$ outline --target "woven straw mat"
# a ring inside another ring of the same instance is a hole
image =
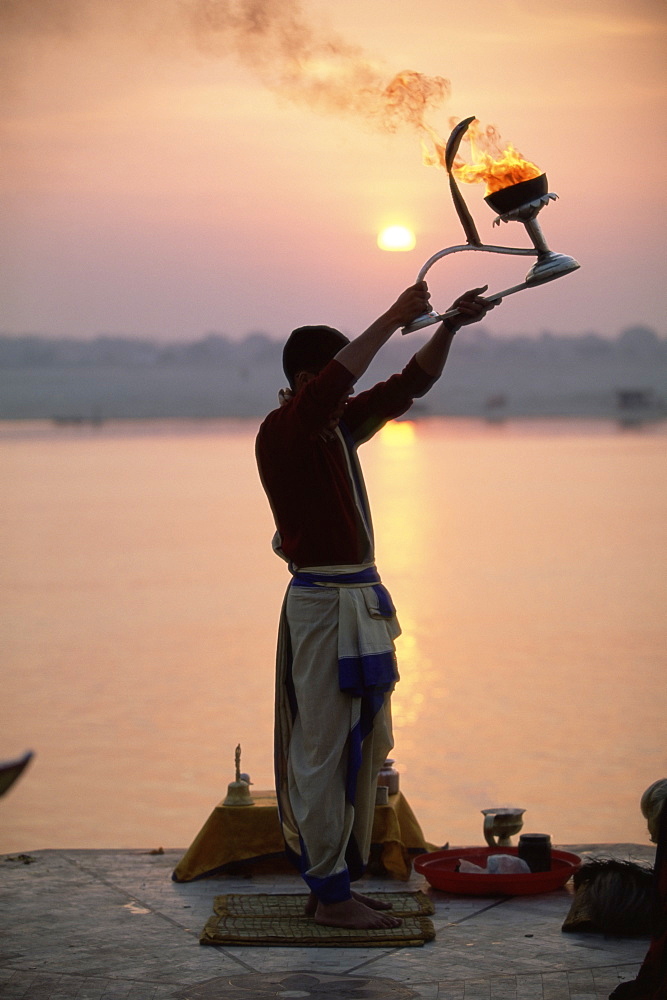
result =
[[[391,913],[402,918],[400,927],[360,930],[320,926],[304,914],[305,894],[233,894],[217,896],[214,901],[214,912],[207,922],[200,938],[200,944],[219,945],[274,945],[308,947],[383,947],[420,946],[436,937],[429,915],[434,913],[434,907],[426,895],[420,892],[407,892],[367,893],[369,897],[392,902]]]

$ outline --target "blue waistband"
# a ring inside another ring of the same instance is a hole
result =
[[[345,574],[319,574],[296,571],[289,586],[304,588],[316,588],[367,587],[372,588],[376,595],[378,603],[378,613],[381,618],[390,619],[397,613],[390,595],[383,583],[375,566],[371,566],[359,571]]]
[[[296,571],[291,582],[291,586],[305,587],[330,586],[370,586],[381,583],[381,579],[375,565],[353,573],[339,574],[319,574]]]

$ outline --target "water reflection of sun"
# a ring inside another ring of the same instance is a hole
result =
[[[414,423],[408,420],[400,421],[393,420],[388,422],[382,429],[380,433],[380,439],[382,443],[389,446],[402,445],[407,445],[413,443],[416,437],[416,429]]]
[[[396,602],[402,634],[397,641],[398,662],[401,679],[392,698],[392,710],[399,771],[407,771],[408,761],[420,740],[420,720],[428,704],[428,694],[439,681],[434,676],[435,666],[426,653],[428,644],[423,641],[424,623],[430,616],[428,592],[432,583],[423,578],[423,567],[433,542],[433,527],[428,508],[419,499],[429,492],[429,482],[432,471],[428,458],[429,452],[416,422],[405,420],[388,422],[378,436],[371,452],[364,459],[379,544],[378,561],[380,571]]]
[[[409,617],[399,615],[403,632],[397,643],[397,649],[399,664],[400,682],[392,699],[392,712],[395,731],[405,731],[401,736],[401,743],[405,748],[412,742],[414,735],[411,731],[418,721],[425,694],[422,685],[424,663],[414,629],[414,623]]]
[[[390,421],[380,431],[374,453],[373,474],[378,486],[374,486],[372,504],[377,537],[381,545],[383,569],[395,576],[399,574],[411,574],[419,564],[425,542],[425,527],[420,516],[418,498],[428,471],[424,468],[424,457],[419,445],[416,423],[409,421]]]

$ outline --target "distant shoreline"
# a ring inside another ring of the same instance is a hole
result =
[[[88,420],[56,421],[46,418],[32,418],[0,419],[0,442],[39,440],[48,441],[91,441],[110,438],[181,435],[214,435],[255,434],[261,421],[261,416],[239,417],[116,417],[98,422]],[[501,420],[489,420],[481,416],[422,415],[412,420],[427,435],[447,423],[453,437],[472,437],[490,434],[545,437],[555,437],[575,434],[598,437],[607,437],[622,433],[635,433],[645,436],[667,436],[667,417],[643,422],[624,423],[615,417],[583,417],[574,415],[526,416],[511,417]]]
[[[0,420],[43,419],[71,423],[100,423],[114,419],[208,419],[261,417],[277,405],[277,391],[286,383],[281,367],[281,344],[259,333],[235,343],[216,333],[194,344],[163,345],[126,338],[101,337],[91,341],[56,340],[34,337],[0,338]],[[413,416],[476,417],[498,422],[506,419],[555,417],[616,419],[639,424],[667,417],[667,342],[647,328],[636,327],[612,341],[591,333],[572,338],[543,333],[539,338],[496,339],[481,331],[458,337],[443,376],[411,412]],[[357,391],[402,369],[422,341],[398,337],[390,342],[358,386]]]

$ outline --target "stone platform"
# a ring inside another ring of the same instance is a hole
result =
[[[383,1000],[605,1000],[617,983],[635,977],[647,948],[647,939],[611,939],[589,934],[562,934],[561,926],[573,898],[570,886],[544,895],[517,897],[462,897],[434,891],[415,873],[408,883],[376,878],[365,879],[361,891],[426,890],[434,901],[436,940],[419,949],[201,947],[198,936],[211,913],[214,896],[227,892],[301,892],[304,886],[296,875],[254,875],[250,878],[226,876],[181,884],[172,882],[171,873],[184,852],[172,850],[157,854],[146,850],[44,850],[25,855],[0,856],[0,996],[5,1000],[267,1000],[274,998],[333,1000],[358,997]],[[653,861],[655,849],[648,845],[562,845],[562,849],[578,853]]]

